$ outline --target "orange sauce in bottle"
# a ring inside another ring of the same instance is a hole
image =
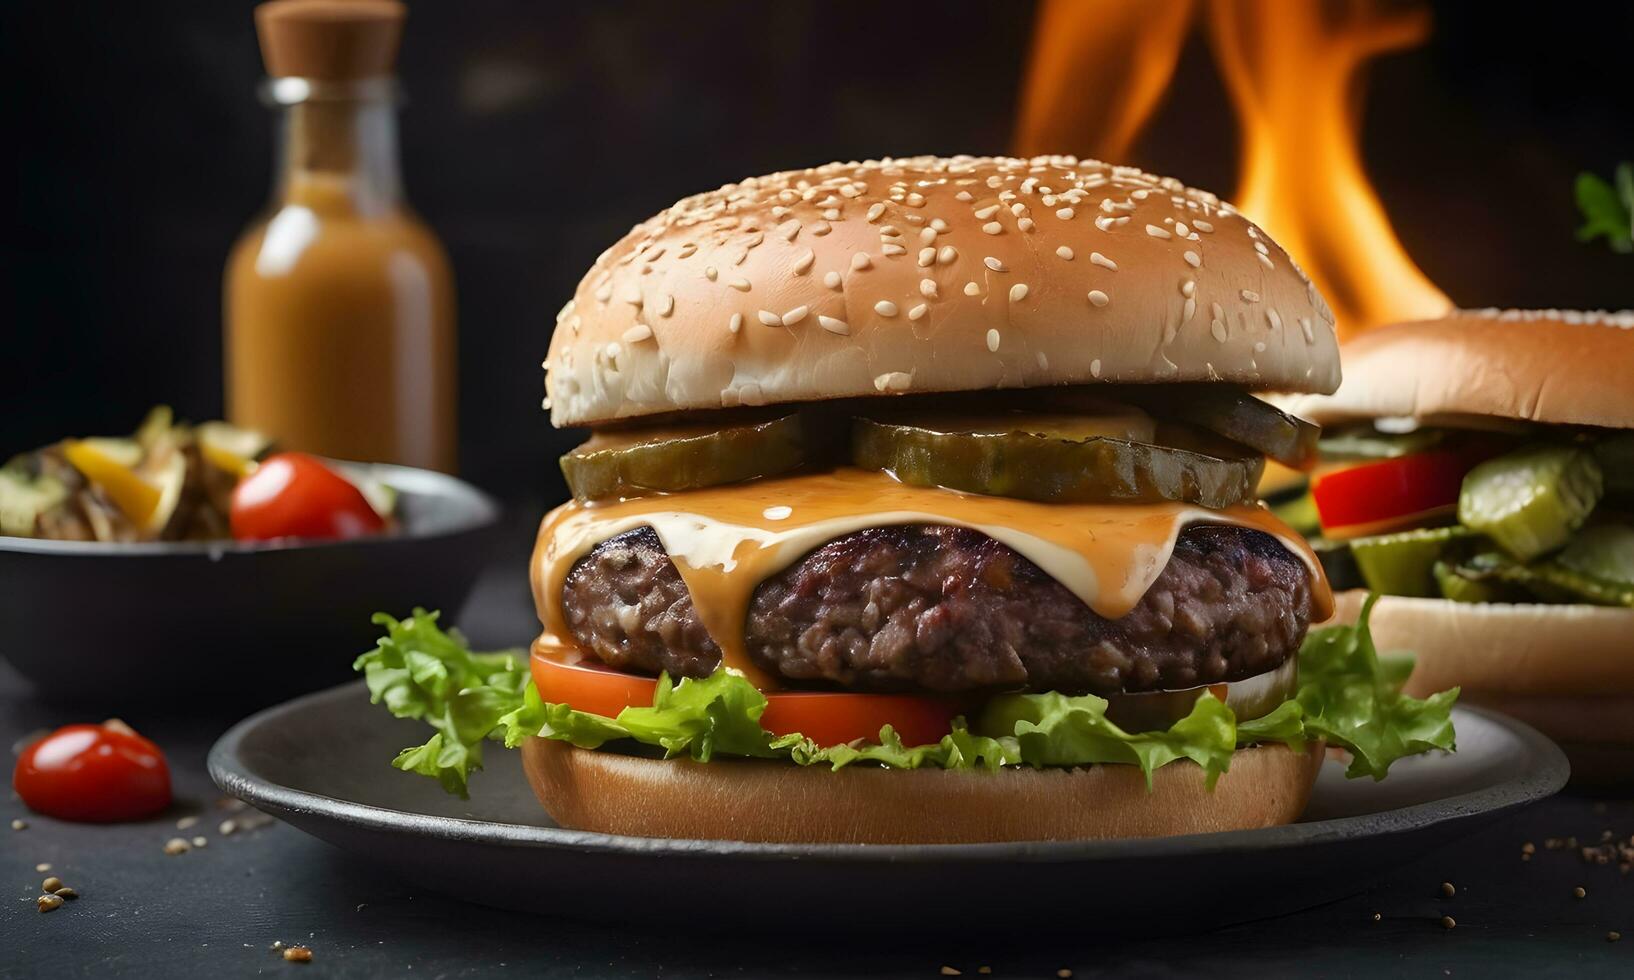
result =
[[[395,125],[395,87],[389,72],[403,13],[397,4],[355,1],[341,6],[349,19],[312,14],[336,4],[274,3],[256,11],[272,80],[267,91],[285,112],[274,194],[268,211],[243,232],[227,262],[224,292],[228,417],[235,423],[267,432],[283,446],[345,459],[393,462],[451,471],[455,464],[455,316],[453,276],[439,240],[402,200]],[[336,32],[354,31],[347,44],[335,44]]]

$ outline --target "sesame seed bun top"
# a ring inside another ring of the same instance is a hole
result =
[[[1288,400],[1283,407],[1321,424],[1389,417],[1428,419],[1478,415],[1545,423],[1634,428],[1634,311],[1488,310],[1462,310],[1440,319],[1399,324],[1369,330],[1346,343],[1343,349],[1345,380],[1332,397],[1305,396]]]
[[[1066,157],[1024,159],[918,157],[834,164],[750,179],[683,200],[641,224],[601,255],[559,315],[547,360],[547,402],[556,426],[583,425],[663,413],[874,395],[1108,382],[1230,381],[1261,389],[1331,393],[1340,380],[1332,312],[1306,276],[1269,236],[1214,195],[1131,168]]]

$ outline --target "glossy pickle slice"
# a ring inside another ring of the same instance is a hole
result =
[[[1410,597],[1434,597],[1441,594],[1434,568],[1454,541],[1474,537],[1474,531],[1458,526],[1418,529],[1378,536],[1357,538],[1348,543],[1363,580],[1371,590],[1385,594]]]
[[[1233,455],[1216,441],[1181,431],[1163,433],[1163,441],[1185,442],[1221,455],[1099,434],[1091,421],[1073,417],[1015,415],[986,418],[979,425],[963,420],[883,421],[859,417],[853,425],[852,456],[857,466],[886,470],[905,483],[1044,502],[1111,503],[1179,501],[1216,509],[1252,501],[1264,461],[1257,453]]]
[[[695,427],[600,433],[560,459],[561,469],[574,496],[581,501],[631,496],[652,492],[676,492],[773,476],[799,467],[808,459],[808,439],[805,425],[797,414],[762,422],[721,428]]]
[[[1491,538],[1513,556],[1525,562],[1563,546],[1576,528],[1581,527],[1600,499],[1603,489],[1603,475],[1592,454],[1585,449],[1566,445],[1547,444],[1529,446],[1479,464],[1464,478],[1458,502],[1458,522]]]
[[[1316,462],[1320,427],[1289,414],[1233,385],[1204,383],[1198,384],[1148,386],[1150,390],[1136,393],[1132,400],[1158,415],[1204,428],[1224,438],[1251,448],[1293,469],[1307,469]]]

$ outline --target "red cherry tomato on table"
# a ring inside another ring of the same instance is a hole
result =
[[[158,746],[119,722],[67,725],[27,747],[19,758],[13,777],[13,788],[29,808],[41,814],[77,822],[109,823],[144,819],[163,811],[171,804],[171,784],[168,766]]]
[[[971,705],[963,699],[912,695],[798,691],[766,693],[768,703],[760,722],[764,728],[777,735],[799,733],[825,747],[860,740],[876,741],[881,727],[892,725],[906,746],[936,743],[951,730],[951,722]],[[650,707],[656,685],[655,678],[627,674],[593,662],[570,664],[535,651],[531,659],[532,678],[545,703],[563,703],[576,710],[614,718],[625,707]]]
[[[269,457],[237,485],[231,498],[230,523],[235,540],[268,540],[282,538],[327,539],[349,539],[381,532],[386,524],[357,487],[309,454],[286,452]]]

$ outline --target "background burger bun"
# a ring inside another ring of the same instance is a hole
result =
[[[1296,397],[1282,403],[1289,411],[1323,425],[1385,417],[1491,416],[1544,423],[1629,428],[1634,422],[1634,312],[1522,311],[1462,310],[1442,319],[1397,324],[1366,331],[1344,344],[1344,382],[1332,397]]]
[[[1303,812],[1324,752],[1318,743],[1299,753],[1280,745],[1240,750],[1210,793],[1201,768],[1186,760],[1156,770],[1150,792],[1138,766],[1108,765],[1074,769],[1007,769],[997,772],[924,770],[894,771],[858,766],[839,771],[758,760],[658,760],[576,748],[558,741],[530,737],[521,746],[528,781],[552,818],[563,827],[621,835],[782,843],[926,844],[1164,836],[1290,824]]]
[[[1311,282],[1268,235],[1215,196],[1139,170],[1064,157],[1030,159],[917,157],[830,165],[757,177],[685,199],[637,226],[600,256],[558,317],[546,363],[548,403],[556,426],[582,425],[673,412],[875,395],[1105,382],[1226,381],[1287,392],[1332,392],[1340,379],[1332,313]]]
[[[1579,786],[1634,783],[1634,620],[1634,610],[1584,605],[1459,603],[1441,599],[1382,596],[1374,606],[1368,623],[1379,652],[1411,651],[1417,663],[1405,691],[1419,697],[1454,686],[1462,687],[1460,701],[1490,707],[1526,722],[1562,744],[1573,764],[1573,782]],[[1337,622],[1354,622],[1367,593],[1354,589],[1335,596]]]

